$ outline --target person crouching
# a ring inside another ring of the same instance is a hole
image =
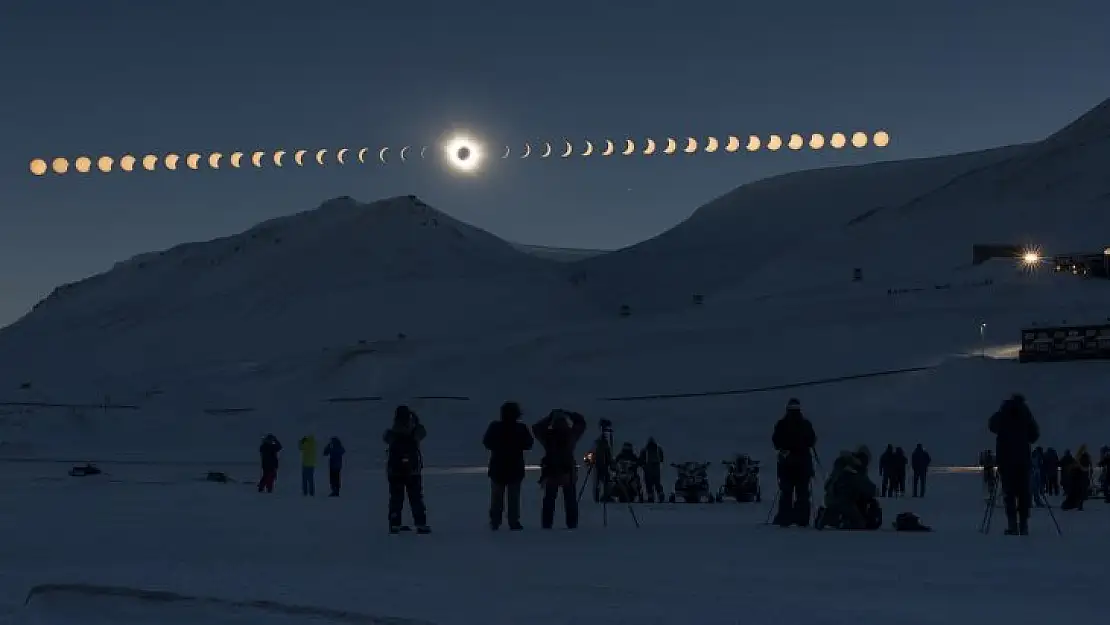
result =
[[[541,462],[541,475],[540,482],[543,487],[543,500],[540,526],[544,529],[552,529],[554,522],[555,503],[561,491],[567,528],[572,529],[577,527],[579,516],[576,488],[577,468],[575,446],[587,428],[585,419],[579,414],[558,409],[553,411],[531,427],[534,435],[544,449],[545,454]]]

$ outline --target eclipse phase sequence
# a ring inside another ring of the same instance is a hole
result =
[[[640,142],[630,138],[573,141],[568,140],[524,142],[517,150],[507,144],[500,153],[501,160],[513,158],[543,160],[598,156],[645,156],[748,151],[813,150],[877,147],[888,147],[892,138],[887,131],[866,132],[856,131],[851,133],[837,132],[826,135],[819,133],[800,133],[719,137],[667,137],[663,139],[647,138]],[[169,171],[192,170],[242,169],[248,165],[256,169],[264,168],[267,162],[280,169],[290,164],[300,168],[313,161],[319,166],[364,164],[372,159],[373,149],[368,147],[352,148],[344,147],[336,150],[318,149],[236,151],[226,154],[217,151],[202,153],[198,152],[110,156],[81,155],[74,158],[60,157],[31,159],[29,172],[36,177],[50,174],[132,172],[138,168],[150,172],[162,169]],[[487,157],[485,145],[471,135],[459,133],[442,142],[443,161],[454,171],[470,174],[480,171]],[[387,146],[377,149],[376,156],[381,164],[426,159],[427,146],[404,145],[396,149]],[[292,163],[285,160],[291,153]]]

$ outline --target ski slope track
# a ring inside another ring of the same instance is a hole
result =
[[[639,443],[650,434],[664,440],[673,457],[717,457],[741,449],[764,454],[769,430],[789,397],[797,396],[819,427],[823,454],[830,456],[844,445],[925,442],[939,463],[962,465],[989,443],[983,421],[1006,393],[1024,391],[1057,448],[1103,444],[1110,405],[1103,383],[1110,364],[1094,362],[1020,366],[1013,360],[1020,329],[1032,322],[1102,322],[1110,313],[1108,283],[1040,272],[1025,275],[1006,259],[971,265],[974,243],[1030,244],[1050,252],[1098,251],[1110,245],[1110,104],[1105,103],[1042,141],[951,156],[798,172],[745,185],[707,204],[669,231],[629,248],[571,259],[565,254],[536,253],[461,222],[409,195],[365,204],[344,197],[222,239],[140,255],[92,278],[59,288],[18,322],[0,331],[0,401],[136,405],[130,411],[14,406],[0,408],[0,456],[224,461],[251,454],[260,435],[271,430],[289,442],[308,432],[340,436],[354,445],[351,462],[369,467],[381,463],[380,434],[394,403],[409,402],[422,414],[430,432],[425,451],[429,464],[471,466],[484,461],[480,432],[504,399],[520,400],[530,420],[558,405],[617,420],[619,437]],[[376,402],[326,402],[327,397],[381,397]],[[646,396],[656,401],[606,402],[603,398]],[[854,380],[864,373],[903,370],[902,374]],[[728,391],[754,388],[778,389],[755,394]],[[842,379],[834,384],[804,385],[818,379]]]

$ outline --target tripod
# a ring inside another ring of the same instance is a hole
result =
[[[984,534],[989,534],[994,510],[995,509],[1000,488],[997,477],[990,482],[990,494],[980,527],[980,532]],[[1044,500],[1045,507],[1054,525],[1056,531],[1059,536],[1062,536],[1062,530],[1054,513],[1051,504],[1046,496]]]

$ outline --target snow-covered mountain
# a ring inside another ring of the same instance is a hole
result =
[[[884,427],[923,440],[944,431],[953,455],[970,454],[982,441],[981,417],[1005,393],[1027,388],[1071,437],[1102,431],[1110,402],[1099,384],[1110,368],[1099,362],[1041,368],[967,354],[1011,354],[1020,328],[1031,321],[1103,317],[1110,304],[1108,283],[1049,275],[1024,275],[1006,261],[971,266],[974,243],[1032,244],[1049,251],[1101,250],[1110,242],[1110,104],[1104,104],[1041,142],[944,157],[800,172],[748,184],[698,209],[688,220],[644,243],[571,262],[545,257],[466,225],[408,196],[364,205],[344,197],[304,213],[267,222],[238,235],[132,258],[104,274],[59,289],[21,320],[0,332],[0,384],[20,394],[56,401],[98,401],[105,396],[142,405],[140,412],[75,424],[59,411],[6,422],[1,435],[15,447],[47,454],[51,432],[73,431],[80,445],[129,453],[150,446],[144,437],[169,435],[175,449],[212,448],[212,428],[219,428],[229,447],[249,446],[261,430],[316,428],[373,438],[389,403],[409,400],[428,412],[439,434],[428,444],[441,463],[480,460],[481,446],[461,446],[506,397],[518,399],[535,412],[560,404],[621,419],[631,436],[664,435],[674,448],[728,453],[737,443],[763,441],[786,396],[800,393],[824,423],[825,440],[848,444]],[[741,389],[909,367],[936,367],[931,371],[839,385],[673,402],[604,402],[599,397]],[[382,395],[386,404],[329,404],[322,400],[335,395]],[[204,417],[204,407],[256,407],[252,417]],[[415,396],[468,396],[449,405]]]

